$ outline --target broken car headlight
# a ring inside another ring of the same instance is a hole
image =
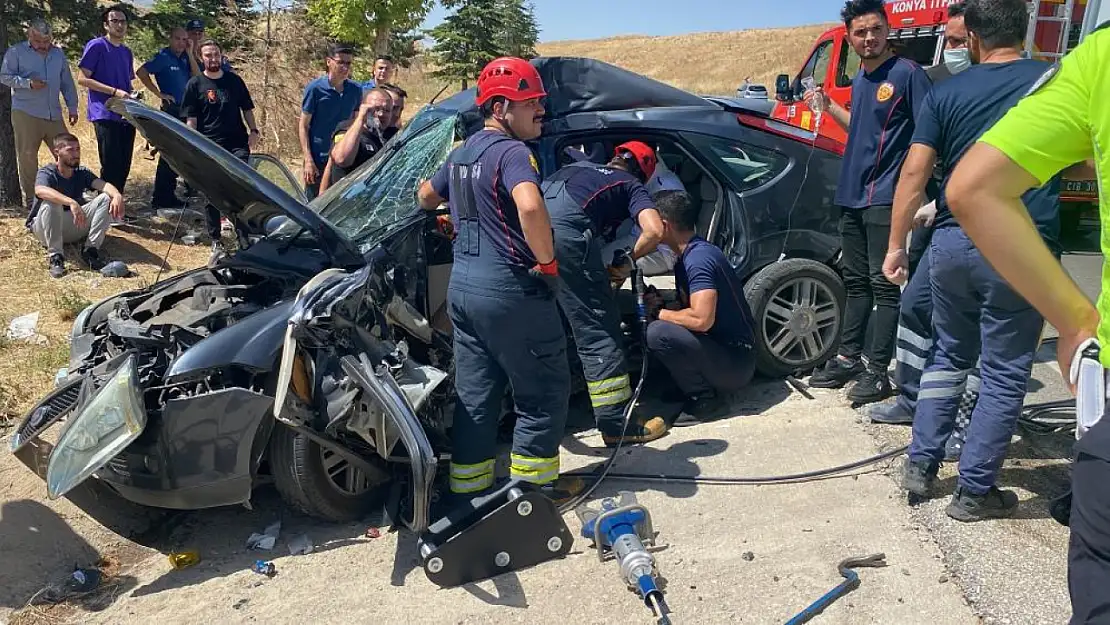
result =
[[[75,418],[67,422],[49,459],[46,480],[50,500],[61,497],[107,463],[140,435],[146,424],[146,414],[141,396],[134,356],[128,356],[119,368]]]

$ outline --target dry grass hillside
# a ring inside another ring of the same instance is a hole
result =
[[[565,41],[541,44],[538,51],[544,55],[582,56],[602,60],[700,94],[732,94],[746,76],[773,91],[774,77],[780,73],[794,74],[810,52],[814,40],[830,25],[813,25],[792,28],[703,33],[662,37],[628,36],[597,40]]]
[[[68,362],[68,328],[74,315],[88,302],[153,281],[158,276],[163,256],[169,251],[163,276],[201,265],[207,258],[207,246],[177,245],[168,250],[175,224],[155,220],[135,228],[112,229],[104,249],[110,257],[124,260],[138,275],[129,279],[106,279],[73,262],[77,249],[71,250],[68,276],[58,281],[48,277],[42,248],[27,234],[20,217],[0,217],[0,360],[0,433],[50,387],[56,369]],[[746,76],[771,88],[776,73],[793,73],[809,52],[812,42],[824,25],[785,29],[696,34],[670,37],[623,37],[600,40],[555,42],[539,46],[540,54],[594,57],[701,94],[730,94]],[[260,150],[276,155],[295,168],[300,165],[296,123],[303,86],[320,72],[319,66],[297,61],[295,36],[290,33],[274,52],[268,79],[249,56],[232,57],[253,92],[264,137]],[[145,158],[144,141],[138,137],[126,193],[129,205],[136,208],[148,203],[156,162]],[[410,116],[445,86],[443,81],[428,77],[419,61],[410,69],[401,71],[396,80],[411,94],[405,117]],[[43,337],[32,342],[6,340],[2,335],[12,318],[37,311],[41,314],[37,331]],[[81,120],[73,130],[82,139],[84,164],[99,172],[93,127],[85,119],[86,92],[81,89]],[[41,163],[51,158],[45,148],[40,153]],[[452,93],[457,86],[451,85],[444,94]]]

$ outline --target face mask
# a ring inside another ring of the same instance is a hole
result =
[[[969,68],[972,64],[970,52],[967,48],[958,48],[956,49],[948,49],[944,50],[944,63],[949,71],[954,75],[959,73]]]

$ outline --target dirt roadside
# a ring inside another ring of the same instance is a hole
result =
[[[464,588],[441,590],[432,585],[418,567],[414,538],[403,531],[373,539],[362,536],[367,524],[327,525],[284,512],[271,488],[260,491],[250,511],[240,507],[187,513],[152,513],[113,503],[114,531],[86,515],[70,501],[47,502],[42,483],[7,453],[0,455],[0,552],[6,553],[0,579],[0,621],[26,622],[287,622],[540,623],[647,623],[651,615],[619,581],[614,563],[599,564],[590,548],[579,538],[568,558]],[[835,564],[847,556],[886,552],[889,567],[862,571],[863,586],[822,614],[821,623],[979,623],[943,564],[942,553],[927,530],[915,521],[883,466],[853,476],[794,485],[740,487],[606,483],[600,495],[632,488],[651,510],[664,548],[657,556],[676,623],[782,623],[840,581]],[[747,392],[729,419],[676,430],[656,443],[622,452],[619,471],[706,475],[769,475],[816,469],[852,461],[876,452],[876,443],[838,393],[816,393],[816,400],[806,400],[781,382],[764,382]],[[11,617],[41,585],[64,578],[74,565],[92,563],[99,557],[108,559],[119,576],[107,595],[70,609],[23,610]],[[268,579],[248,570],[259,554],[244,549],[246,537],[280,518],[282,534],[270,556],[280,573]],[[564,467],[584,466],[600,460],[597,434],[566,439]],[[190,569],[174,571],[163,553],[176,548],[198,548],[204,561]],[[315,553],[290,557],[286,542],[303,532],[313,540]],[[580,527],[571,514],[567,521],[576,535]]]

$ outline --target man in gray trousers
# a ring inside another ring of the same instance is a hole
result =
[[[124,207],[123,196],[113,185],[98,178],[87,168],[80,165],[80,144],[78,138],[65,131],[55,136],[51,145],[56,161],[40,168],[36,175],[34,191],[36,199],[26,222],[27,227],[48,250],[49,270],[52,277],[59,278],[65,274],[63,245],[85,241],[80,257],[92,269],[98,271],[106,264],[99,251],[111,222],[111,217],[122,218]],[[90,189],[102,192],[90,201],[84,202],[84,193]]]

